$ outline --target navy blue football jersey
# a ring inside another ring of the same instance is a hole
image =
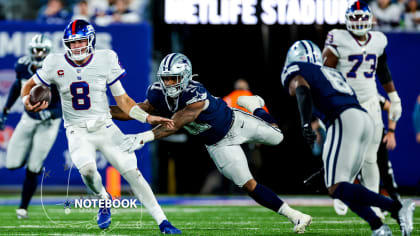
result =
[[[290,80],[294,78],[297,75],[302,75],[309,85],[315,109],[316,112],[321,114],[315,114],[327,125],[334,121],[343,111],[349,108],[355,108],[363,110],[356,97],[354,90],[346,83],[344,78],[341,73],[334,69],[304,62],[294,62],[283,69],[282,76],[282,85],[288,90]]]
[[[33,70],[31,60],[29,56],[24,56],[19,58],[15,65],[16,79],[9,92],[8,98],[5,107],[11,108],[17,99],[20,95],[20,91],[26,81],[30,79],[35,72]],[[62,116],[60,100],[59,94],[57,89],[55,85],[50,87],[51,91],[51,95],[52,95],[50,104],[46,110],[49,110],[51,113],[53,118],[58,118]],[[29,116],[34,119],[41,119],[39,113],[35,112],[28,112],[26,111]]]
[[[169,98],[164,95],[162,85],[158,82],[153,83],[148,89],[147,94],[147,98],[150,103],[159,113],[159,115],[169,118],[178,111],[193,103],[208,100],[209,102],[208,107],[202,111],[195,121],[183,126],[191,135],[197,135],[201,142],[208,145],[215,144],[225,136],[231,127],[232,119],[232,111],[222,99],[212,96],[201,83],[191,80],[185,90],[181,93],[177,99],[173,99]]]

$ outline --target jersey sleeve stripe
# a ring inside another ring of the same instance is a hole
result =
[[[37,72],[35,73],[37,77],[34,78],[38,78],[40,82],[41,82],[45,85],[49,87],[51,85],[49,84],[41,78],[39,74]]]
[[[108,86],[110,86],[125,76],[126,76],[127,72],[126,74],[126,71],[125,71],[121,74],[110,83],[108,83]]]

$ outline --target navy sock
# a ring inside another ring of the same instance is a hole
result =
[[[263,109],[262,108],[258,108],[254,110],[253,115],[254,115],[262,119],[268,123],[273,124],[273,123],[277,124],[276,120],[268,113]]]
[[[27,209],[31,199],[34,194],[37,187],[37,178],[38,174],[36,173],[34,173],[28,170],[26,170],[26,174],[21,195],[21,203],[19,207],[19,208],[23,209]]]
[[[252,197],[257,203],[276,212],[279,210],[283,203],[283,201],[270,189],[261,184],[257,184],[256,188],[252,192],[248,193],[250,197]]]
[[[383,224],[381,220],[374,212],[369,206],[363,206],[349,202],[343,201],[352,211],[368,222],[372,230],[375,230],[381,227]]]
[[[363,186],[359,184],[351,184],[346,182],[342,182],[335,190],[332,196],[333,198],[337,198],[345,202],[362,206],[375,206],[380,208],[383,210],[389,211],[394,218],[398,216],[398,212],[402,207],[400,203],[391,199],[378,194],[369,190]]]

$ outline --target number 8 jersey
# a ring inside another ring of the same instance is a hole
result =
[[[61,54],[51,54],[44,60],[43,67],[36,72],[35,82],[38,84],[42,83],[48,86],[56,83],[61,99],[64,121],[64,126],[75,125],[83,123],[87,120],[104,120],[111,117],[109,110],[108,99],[106,93],[107,88],[126,74],[125,70],[120,66],[117,55],[114,51],[106,49],[107,50],[96,50],[85,63],[80,66],[76,64],[65,55]]]
[[[294,62],[285,67],[282,73],[282,77],[281,78],[283,86],[289,91],[289,82],[297,75],[301,75],[309,85],[315,109],[316,116],[322,119],[324,123],[328,126],[345,110],[349,108],[355,108],[364,110],[360,105],[352,88],[346,83],[344,78],[341,73],[334,69],[305,62]]]
[[[338,63],[336,69],[342,73],[348,82],[356,92],[357,97],[360,103],[364,103],[377,94],[377,90],[375,78],[378,59],[384,52],[384,50],[387,44],[387,38],[382,32],[374,31],[369,31],[366,36],[367,40],[361,44],[350,32],[346,30],[334,29],[329,32],[326,40],[325,47],[328,47],[338,59]]]

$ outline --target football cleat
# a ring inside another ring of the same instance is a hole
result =
[[[16,214],[18,219],[26,219],[30,218],[28,216],[27,210],[25,209],[16,209]]]
[[[248,110],[249,112],[254,113],[255,110],[263,107],[265,103],[263,99],[259,96],[257,95],[253,95],[255,96],[239,96],[237,100],[237,104],[242,107]]]
[[[399,222],[401,231],[402,232],[402,236],[410,236],[413,229],[413,215],[415,208],[415,203],[411,200],[407,199],[402,201],[402,208],[399,210],[398,215]]]
[[[348,206],[340,200],[338,199],[334,199],[333,201],[334,205],[334,209],[337,214],[340,215],[346,215],[346,214],[348,210]]]
[[[97,223],[99,228],[102,229],[107,229],[111,223],[111,208],[108,208],[104,207],[99,209],[97,217]],[[108,194],[111,200],[112,200],[112,197]]]
[[[166,234],[181,234],[182,232],[182,231],[173,226],[168,220],[164,220],[159,226],[161,233]]]
[[[372,236],[392,236],[392,232],[388,225],[384,224],[379,228],[377,229],[372,232]]]
[[[305,232],[306,227],[307,227],[311,224],[312,218],[310,215],[304,214],[299,212],[299,214],[296,219],[294,223],[294,229],[293,229],[295,233],[302,234]]]

